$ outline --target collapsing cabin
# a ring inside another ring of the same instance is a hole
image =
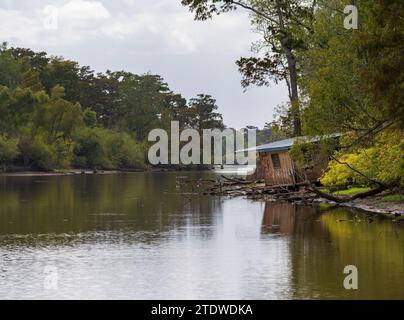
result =
[[[317,144],[323,138],[320,137],[316,138],[292,138],[257,146],[256,150],[259,156],[259,162],[256,173],[256,177],[265,179],[266,186],[276,185],[295,186],[305,181],[317,182],[326,168],[329,161],[329,157],[321,153]],[[297,164],[290,156],[289,151],[295,143],[309,144],[313,146],[312,152],[304,155],[306,165]],[[337,134],[333,135],[326,138],[336,139],[340,136]]]

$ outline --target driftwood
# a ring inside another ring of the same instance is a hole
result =
[[[241,196],[245,196],[256,199],[264,198],[270,196],[277,199],[291,201],[301,201],[312,202],[317,196],[316,194],[305,191],[296,193],[295,186],[283,184],[283,185],[266,186],[264,180],[251,181],[225,176],[220,177],[224,179],[219,180],[213,185],[206,185],[206,190],[202,193],[210,195],[216,195],[234,197]],[[298,185],[306,185],[302,183]]]
[[[363,198],[376,195],[386,190],[391,189],[400,185],[399,180],[386,184],[377,183],[377,187],[365,192],[355,194],[351,196],[337,196],[327,193],[313,185],[310,181],[306,181],[293,185],[278,185],[266,186],[263,180],[252,181],[244,180],[222,176],[223,179],[216,180],[210,179],[182,180],[179,179],[178,186],[180,190],[188,189],[208,195],[213,195],[235,197],[244,196],[256,199],[267,199],[268,196],[275,199],[290,201],[294,201],[312,203],[316,198],[321,197],[336,203],[343,203],[352,201],[356,199]],[[304,190],[298,191],[295,188],[299,186],[305,187]]]

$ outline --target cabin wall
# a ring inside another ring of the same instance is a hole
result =
[[[292,185],[295,183],[294,178],[294,173],[293,164],[291,159],[287,151],[278,151],[274,152],[263,152],[259,154],[260,163],[262,174],[265,180],[266,185]],[[272,161],[271,154],[278,154],[280,162],[280,168],[274,168]]]
[[[310,165],[300,167],[293,163],[288,151],[275,151],[271,152],[265,152],[259,153],[260,162],[258,171],[260,176],[265,180],[266,185],[293,185],[297,183],[303,182],[307,179],[312,182],[316,182],[322,176],[323,172],[326,168],[329,161],[328,157],[324,156],[319,153],[315,153]],[[278,154],[281,166],[280,168],[274,168],[272,161],[271,154]]]

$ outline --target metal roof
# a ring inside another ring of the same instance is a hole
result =
[[[290,138],[288,139],[282,140],[266,144],[262,145],[256,147],[256,151],[261,152],[276,151],[289,150],[295,142],[296,138]]]
[[[241,150],[235,151],[238,152],[256,151],[259,152],[267,152],[280,151],[289,150],[296,141],[307,142],[317,142],[325,138],[335,138],[341,136],[341,134],[337,133],[333,133],[335,134],[324,135],[326,136],[306,137],[300,137],[290,138],[266,144],[261,145],[254,148],[252,148]]]

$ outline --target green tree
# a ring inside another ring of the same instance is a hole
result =
[[[32,117],[36,102],[35,94],[29,89],[18,88],[14,90],[10,90],[9,88],[0,86],[0,111],[1,115],[0,120],[0,133],[15,135],[19,130],[22,127],[29,123]]]
[[[269,85],[271,81],[286,81],[289,92],[290,104],[290,114],[293,120],[293,127],[294,135],[301,135],[300,107],[298,81],[299,69],[297,51],[306,48],[305,39],[312,30],[313,17],[316,1],[288,0],[243,0],[239,1],[227,0],[182,0],[183,5],[189,6],[190,10],[195,12],[195,19],[204,20],[211,18],[213,14],[218,14],[241,8],[246,9],[251,13],[253,26],[262,34],[262,40],[255,44],[254,48],[257,53],[262,53],[260,57],[242,58],[237,61],[240,71],[244,77],[242,83],[245,87],[252,84],[261,85]]]
[[[121,104],[120,89],[122,82],[122,72],[112,72],[108,70],[105,74],[99,73],[88,82],[81,94],[81,102],[82,106],[89,108],[95,111],[97,115],[97,123],[106,128],[113,128],[118,126],[121,113],[119,112]]]
[[[364,92],[371,97],[373,103],[380,112],[382,119],[396,120],[401,128],[404,128],[404,61],[403,53],[404,51],[404,21],[403,17],[404,7],[404,2],[399,0],[391,0],[387,1],[379,0],[368,2],[361,0],[359,6],[367,9],[367,14],[363,20],[361,29],[354,36],[355,43],[362,58],[362,62],[367,62],[361,64],[359,70],[359,75]]]
[[[88,108],[84,110],[82,114],[83,120],[86,126],[89,127],[95,127],[95,126],[97,122],[97,116],[96,112]]]
[[[50,95],[53,88],[58,85],[63,87],[65,91],[65,99],[71,102],[80,102],[80,68],[77,62],[64,59],[60,57],[56,57],[51,60],[44,68],[40,75],[41,81],[46,90]]]
[[[223,120],[221,114],[216,112],[218,108],[216,104],[216,100],[209,95],[199,94],[196,98],[192,98],[189,102],[189,107],[190,123],[191,127],[195,129],[200,131],[204,129],[213,129],[217,128],[221,129],[224,128]]]
[[[119,125],[130,132],[135,133],[137,139],[141,141],[146,139],[150,131],[158,126],[159,122],[159,117],[167,106],[165,97],[170,91],[167,85],[160,76],[147,74],[141,76],[127,73],[122,81],[121,90],[120,88],[121,103],[119,111]]]
[[[32,70],[36,72],[40,72],[44,70],[44,69],[49,63],[51,59],[47,56],[46,52],[35,52],[32,50],[27,48],[11,47],[9,50],[13,57],[22,63],[24,71]]]
[[[332,160],[327,171],[321,180],[326,185],[354,183],[363,183],[377,187],[371,193],[379,192],[397,185],[404,175],[403,159],[402,102],[403,72],[402,41],[403,35],[400,29],[403,4],[399,1],[393,0],[388,2],[356,0],[360,22],[358,30],[348,30],[344,28],[344,19],[343,8],[350,2],[343,0],[320,1],[315,14],[315,19],[308,49],[301,53],[301,74],[300,85],[304,95],[305,107],[303,111],[303,122],[305,131],[311,135],[322,135],[337,132],[344,133],[340,140],[339,150],[331,155]],[[328,195],[319,193],[322,196],[332,198]],[[338,199],[334,201],[347,201]]]
[[[372,24],[374,19],[383,20],[383,11],[377,11],[377,2],[358,1],[359,15],[361,19],[359,30],[345,30],[343,23],[344,16],[343,11],[346,1],[338,0],[331,0],[321,6],[316,11],[310,48],[302,55],[302,70],[301,85],[307,101],[303,116],[305,130],[310,134],[314,135],[338,132],[351,132],[352,141],[347,143],[347,146],[359,143],[371,142],[374,135],[394,125],[399,118],[398,113],[402,105],[401,92],[398,88],[402,85],[403,73],[400,67],[394,69],[392,65],[384,59],[373,59],[370,65],[370,56],[379,54],[384,56],[383,51],[387,50],[381,44],[364,50],[365,42],[363,33],[369,34],[365,26]],[[395,50],[391,50],[388,60],[397,63],[403,59],[397,48],[401,45],[396,45]],[[379,70],[376,77],[375,70]],[[389,81],[392,77],[396,81]],[[383,87],[377,91],[378,86]]]
[[[82,124],[82,113],[81,106],[77,103],[74,104],[63,99],[64,95],[64,88],[60,86],[55,86],[52,90],[49,102],[44,109],[43,118],[41,126],[46,132],[49,143],[52,143],[61,138],[65,140],[71,138],[75,129]]]
[[[22,78],[22,73],[23,73],[21,61],[15,58],[7,47],[7,43],[3,43],[0,47],[0,85],[5,86],[11,89],[15,89],[19,85]]]
[[[75,140],[74,153],[75,157],[73,163],[75,166],[85,168],[112,168],[112,163],[108,158],[105,143],[105,137],[106,133],[105,129],[97,128],[82,128],[75,133],[74,142]]]
[[[28,88],[34,91],[39,91],[43,90],[43,87],[40,80],[40,73],[31,69],[27,71],[22,75],[21,86],[23,88]]]
[[[144,164],[144,152],[143,147],[127,134],[108,129],[100,128],[82,128],[75,133],[74,142],[75,140],[74,153],[75,157],[73,162],[76,166],[84,168],[102,168],[106,169],[119,168],[141,168]]]

